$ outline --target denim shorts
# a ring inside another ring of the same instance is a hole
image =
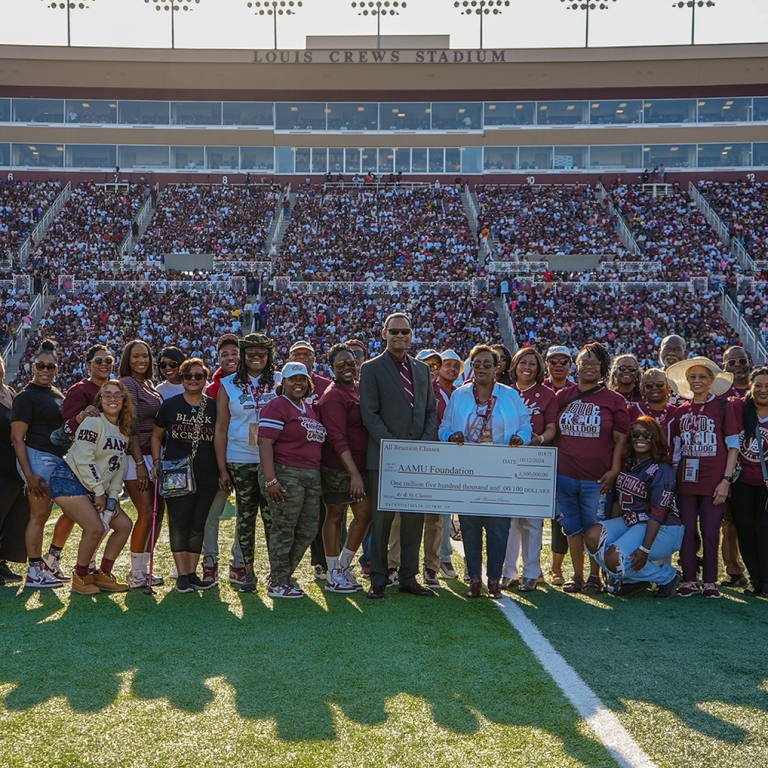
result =
[[[574,536],[585,531],[594,524],[603,522],[607,516],[605,499],[600,499],[600,483],[596,481],[580,480],[562,475],[557,475],[556,486],[556,520],[561,524],[566,536]]]
[[[90,491],[84,487],[65,460],[61,460],[50,475],[50,490],[52,498],[79,496],[85,495],[93,497]]]
[[[53,470],[62,460],[61,458],[52,454],[27,447],[27,452],[29,461],[33,474],[40,476],[46,485],[50,484],[50,477]],[[17,468],[22,478],[26,484],[26,480],[20,464],[17,459]]]

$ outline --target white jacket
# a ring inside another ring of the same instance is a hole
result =
[[[530,444],[532,433],[530,415],[520,395],[512,388],[496,382],[492,395],[497,398],[492,417],[493,440],[494,444],[507,445],[514,435],[521,436],[525,445]],[[447,442],[452,434],[460,431],[466,434],[468,421],[475,414],[476,408],[472,381],[453,391],[439,429],[439,440]]]

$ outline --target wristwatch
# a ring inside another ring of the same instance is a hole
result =
[[[725,480],[732,484],[733,483],[733,479],[732,476],[725,476],[724,475],[723,480]]]

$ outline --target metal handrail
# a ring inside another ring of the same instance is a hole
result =
[[[619,238],[625,246],[633,255],[642,256],[643,252],[640,248],[625,218],[614,204],[610,194],[601,181],[597,189],[598,198],[602,204],[607,200],[609,213],[614,217],[618,223],[617,232]]]
[[[147,198],[138,211],[132,222],[136,222],[141,230],[146,220],[154,215],[155,208],[152,205],[152,199],[150,194]],[[133,243],[132,226],[126,234],[121,243],[119,249],[119,253],[122,258],[127,257]],[[158,193],[159,200],[159,183],[155,183],[154,188]]]
[[[45,235],[54,219],[67,203],[71,196],[71,182],[68,182],[51,205],[48,208],[41,219],[21,246],[18,252],[18,259],[20,264],[25,264],[32,250],[32,243],[38,244]]]

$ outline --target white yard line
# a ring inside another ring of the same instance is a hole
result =
[[[618,718],[600,699],[552,645],[512,598],[505,596],[502,601],[496,601],[497,606],[520,636],[577,711],[622,768],[658,768],[621,723]],[[453,547],[463,556],[463,544],[452,540]]]

